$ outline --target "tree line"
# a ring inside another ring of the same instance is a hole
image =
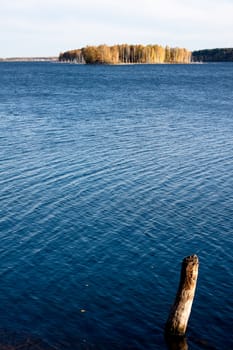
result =
[[[190,63],[192,54],[191,52],[184,48],[170,48],[169,46],[163,47],[159,45],[149,45],[145,46],[141,45],[133,45],[123,44],[111,46],[104,45],[94,46],[87,46],[84,48],[67,51],[59,54],[59,62],[73,62],[83,64],[141,64],[170,63]]]
[[[195,62],[232,62],[233,60],[233,48],[218,48],[214,49],[208,49],[196,51],[195,50],[192,54],[192,61]]]

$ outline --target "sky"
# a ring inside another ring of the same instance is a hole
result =
[[[192,51],[206,48],[233,47],[233,0],[104,0],[0,0],[0,57],[4,58],[9,57],[58,56],[60,52],[92,45],[106,44],[111,45],[124,43],[133,44],[159,44],[163,46],[177,47],[184,47]]]

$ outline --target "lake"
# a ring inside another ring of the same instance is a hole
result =
[[[0,257],[0,328],[12,332],[26,332],[59,349],[106,349],[167,350],[163,330],[178,287],[182,259],[191,254],[197,254],[200,261],[198,284],[188,328],[187,338],[189,349],[233,349],[233,298],[233,93],[233,64],[151,65],[90,66],[86,65],[43,63],[1,63],[0,64]]]

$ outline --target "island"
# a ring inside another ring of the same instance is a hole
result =
[[[87,46],[84,48],[67,51],[59,54],[59,62],[70,62],[84,64],[82,63],[91,64],[144,64],[167,63],[191,63],[192,52],[184,48],[170,48],[169,46],[163,47],[159,45],[146,45],[148,46],[140,45],[119,44],[112,46],[103,45],[95,46]]]

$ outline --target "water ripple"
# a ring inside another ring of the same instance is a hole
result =
[[[1,255],[0,275],[1,279],[0,297],[7,312],[1,312],[0,326],[35,332],[51,344],[64,345],[64,349],[72,349],[84,339],[87,345],[110,343],[114,338],[120,350],[126,344],[135,349],[165,349],[162,332],[179,274],[180,261],[186,255],[197,253],[200,258],[200,279],[192,319],[191,332],[196,328],[200,333],[200,338],[206,339],[217,348],[231,348],[232,305],[229,301],[233,283],[231,267],[232,263],[233,196],[232,189],[233,122],[231,105],[232,97],[232,65],[227,65],[88,67],[71,65],[25,64],[0,65],[1,75],[0,88],[0,154],[1,172],[0,183],[1,213],[0,217]],[[216,86],[215,77],[220,82]]]

